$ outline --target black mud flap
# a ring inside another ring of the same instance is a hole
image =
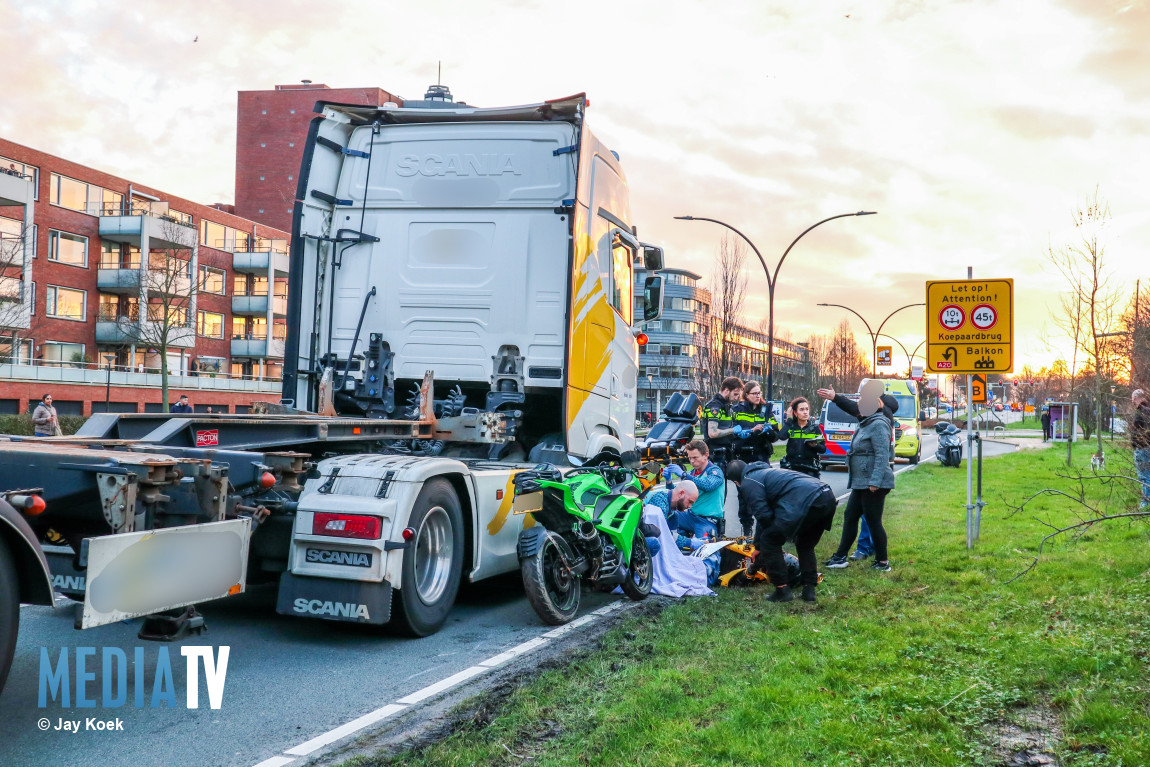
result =
[[[532,527],[522,530],[519,536],[517,544],[517,553],[520,561],[537,553],[542,546],[546,533],[546,528],[540,525],[536,525]]]
[[[50,569],[53,590],[82,601],[86,590],[86,571],[76,568],[76,558],[70,547],[45,546],[43,550]]]
[[[378,625],[386,624],[390,619],[392,587],[385,582],[367,582],[298,576],[286,571],[281,576],[278,593],[277,612],[283,615],[336,621]]]

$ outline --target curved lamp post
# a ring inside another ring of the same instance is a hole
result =
[[[844,217],[874,215],[875,211],[860,211],[855,213],[841,214],[826,218],[810,226],[791,242],[776,265],[773,273],[768,267],[762,255],[753,242],[744,234],[733,226],[717,219],[685,215],[673,217],[678,220],[695,221],[706,221],[718,224],[734,232],[748,244],[760,261],[768,282],[769,303],[768,314],[768,354],[767,365],[768,369],[766,386],[767,390],[767,400],[771,400],[773,396],[774,297],[778,274],[787,256],[796,243],[806,234],[816,227],[833,220]]]
[[[927,304],[921,302],[903,306],[896,309],[889,314],[878,327],[878,331],[872,331],[868,322],[856,311],[844,305],[829,303],[819,303],[817,306],[842,308],[850,312],[860,319],[867,328],[868,332],[872,339],[872,376],[876,375],[877,339],[886,323],[892,317],[899,312],[905,309],[917,306],[924,306]]]

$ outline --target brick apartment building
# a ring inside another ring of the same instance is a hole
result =
[[[404,106],[403,99],[376,87],[333,89],[326,85],[305,81],[292,85],[278,85],[272,90],[238,92],[236,149],[235,214],[290,232],[298,175],[310,122],[315,117],[314,106],[317,101],[360,105],[381,106],[389,102]]]
[[[285,337],[289,233],[246,219],[220,208],[203,205],[0,138],[0,342],[0,413],[24,412],[50,390],[61,414],[155,411],[160,409],[160,365],[171,371],[171,398],[187,392],[198,409],[244,413],[253,400],[277,400]],[[159,359],[151,335],[157,325],[173,325],[166,359]]]

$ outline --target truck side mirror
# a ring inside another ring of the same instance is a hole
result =
[[[663,249],[657,246],[641,243],[643,257],[644,269],[650,272],[661,271],[664,267],[664,258]]]
[[[659,275],[652,275],[645,278],[643,293],[644,300],[643,321],[648,322],[658,319],[661,315],[662,309],[663,278]]]

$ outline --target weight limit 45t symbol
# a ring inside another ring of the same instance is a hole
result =
[[[996,310],[991,305],[983,304],[976,307],[971,314],[971,322],[978,330],[990,330],[996,323],[998,318]]]

